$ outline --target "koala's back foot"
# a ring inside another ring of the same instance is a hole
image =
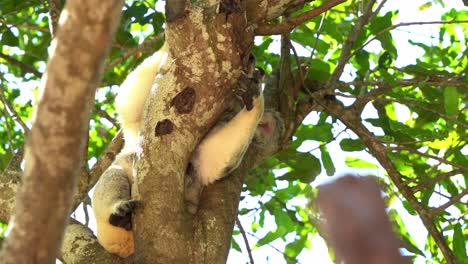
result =
[[[135,210],[137,208],[141,206],[141,202],[137,200],[129,200],[127,201],[122,201],[116,204],[116,205],[113,210],[113,211],[109,217],[109,223],[112,225],[123,228],[127,230],[131,230],[132,228],[131,217],[132,219],[132,214]]]

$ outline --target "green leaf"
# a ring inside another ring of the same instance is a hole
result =
[[[285,250],[286,255],[287,255],[294,258],[296,257],[306,248],[307,236],[302,236],[304,237],[297,238],[292,242],[286,245]]]
[[[459,107],[459,95],[456,87],[449,86],[451,87],[446,87],[444,90],[444,105],[446,114],[450,116],[457,114]]]
[[[453,244],[453,250],[456,257],[459,262],[460,263],[464,263],[464,264],[468,263],[468,256],[466,250],[466,242],[468,238],[467,236],[463,234],[463,232],[461,224],[457,223],[454,227]]]
[[[325,145],[321,145],[320,147],[321,153],[321,160],[324,167],[328,176],[332,176],[335,174],[336,170],[334,166],[333,161]]]
[[[320,174],[321,170],[321,164],[319,160],[314,156],[308,153],[299,153],[293,158],[287,158],[284,162],[290,166],[293,170],[278,178],[280,180],[284,180],[291,181],[298,180],[304,183],[310,183]]]
[[[356,54],[355,59],[357,63],[358,69],[363,72],[367,72],[370,68],[370,57],[369,52],[368,52],[364,50],[361,50]]]
[[[342,150],[351,152],[352,151],[361,151],[365,149],[366,147],[362,142],[360,139],[354,139],[346,138],[342,140],[341,139],[340,146]]]
[[[423,252],[419,249],[417,245],[411,237],[408,231],[405,226],[405,224],[401,218],[398,212],[394,209],[390,209],[388,213],[390,219],[393,225],[398,230],[397,234],[403,247],[409,251],[410,252],[423,256],[425,256]]]
[[[286,233],[286,229],[283,227],[279,226],[277,230],[268,232],[265,236],[260,239],[259,240],[255,246],[255,248],[268,244],[273,241],[284,236]]]
[[[232,248],[239,252],[243,252],[242,251],[239,245],[233,237],[231,240],[231,248]]]
[[[299,139],[304,140],[308,139],[309,140],[314,140],[322,142],[329,142],[333,140],[332,125],[328,123],[322,123],[324,124],[314,125],[301,125],[298,129],[295,135]]]
[[[375,168],[379,168],[379,166],[373,163],[366,161],[362,159],[351,157],[346,157],[345,161],[346,165],[352,168],[369,168],[373,169]]]
[[[392,56],[389,52],[385,52],[379,57],[378,64],[380,69],[388,69],[392,64],[394,60],[393,60]]]
[[[325,62],[324,60],[312,59],[310,65],[307,76],[312,79],[321,81],[325,81],[330,77],[331,73],[331,68],[329,64],[330,63]]]
[[[155,33],[163,32],[161,31],[163,30],[162,26],[165,21],[165,16],[161,13],[157,12],[153,14],[152,24],[155,31]]]
[[[1,42],[5,45],[6,45],[10,46],[15,47],[19,45],[19,43],[18,39],[9,28],[6,28],[6,29],[2,34]]]

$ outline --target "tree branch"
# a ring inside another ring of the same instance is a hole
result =
[[[252,25],[263,23],[266,21],[275,19],[284,14],[287,10],[291,9],[295,9],[303,6],[306,2],[311,2],[314,0],[250,0],[246,2],[246,10],[248,22],[251,26]]]
[[[68,264],[79,263],[119,264],[132,263],[127,259],[123,259],[106,251],[98,242],[92,231],[88,228],[75,220],[71,219],[69,224],[66,229],[61,249],[60,258],[63,262]]]
[[[2,53],[0,53],[0,58],[4,59],[5,60],[9,63],[13,65],[17,66],[26,72],[32,73],[32,74],[38,78],[40,78],[42,77],[42,73],[41,73],[33,67],[22,62],[14,58]]]
[[[452,24],[457,23],[461,24],[464,23],[468,23],[468,20],[452,20],[450,21],[437,21],[417,22],[407,22],[394,25],[384,29],[378,33],[373,37],[366,42],[361,46],[353,51],[346,59],[346,61],[348,61],[360,51],[370,43],[385,33],[399,27],[418,25],[422,25],[441,24]]]
[[[421,152],[409,147],[403,146],[399,145],[401,146],[391,147],[390,146],[389,150],[403,151],[407,151],[414,154],[436,160],[442,163],[444,163],[450,165],[454,167],[460,168],[463,172],[468,172],[468,168],[467,168],[462,165],[437,156],[422,152]]]
[[[430,216],[435,216],[441,213],[446,209],[454,204],[458,202],[464,197],[467,195],[468,195],[468,189],[464,189],[464,190],[455,196],[454,196],[446,203],[436,208],[432,209],[430,213],[432,215]]]
[[[4,93],[3,95],[4,90],[1,86],[0,89],[0,99],[4,105],[5,107],[7,112],[14,121],[22,128],[24,135],[26,135],[29,133],[29,129],[26,125],[22,120],[9,101],[5,98]],[[3,83],[3,78],[2,81]]]
[[[10,224],[12,229],[4,244],[0,254],[3,263],[53,263],[59,248],[72,203],[72,197],[84,147],[90,113],[93,102],[95,90],[99,83],[102,72],[102,66],[118,24],[123,1],[72,1],[67,2],[66,9],[67,15],[55,37],[57,43],[53,47],[44,79],[42,83],[40,97],[32,129],[28,137],[26,151],[26,165],[21,187],[17,195],[14,222]],[[76,69],[87,69],[81,71]]]
[[[161,33],[157,35],[144,41],[144,42],[135,47],[130,49],[118,58],[106,65],[105,72],[106,72],[112,69],[117,65],[124,61],[126,59],[136,54],[136,53],[144,51],[149,50],[153,51],[152,47],[156,42],[160,41],[164,37],[164,33]]]
[[[49,29],[43,27],[32,25],[18,24],[8,21],[5,20],[0,18],[0,24],[6,25],[10,25],[15,27],[18,28],[23,28],[31,30],[35,30],[43,32],[49,32]]]
[[[329,0],[320,6],[304,13],[296,17],[288,18],[285,22],[278,24],[260,24],[255,30],[255,34],[260,36],[264,35],[287,34],[296,27],[313,18],[318,16],[336,6],[346,1],[347,0]]]
[[[375,0],[369,0],[364,10],[362,15],[360,16],[342,47],[341,54],[336,67],[332,74],[326,83],[325,87],[327,91],[331,90],[337,82],[342,74],[345,66],[348,61],[348,58],[352,48],[357,38],[366,24],[369,22],[370,17],[372,13],[372,8],[375,3]]]
[[[62,7],[61,0],[49,0],[49,23],[50,31],[53,38],[55,36],[59,25],[58,26],[58,22],[60,17]]]
[[[340,120],[358,136],[362,140],[369,150],[378,161],[388,174],[393,183],[395,184],[403,196],[411,205],[419,215],[423,223],[434,240],[440,249],[447,263],[452,264],[456,264],[456,260],[454,255],[443,236],[438,230],[430,214],[425,207],[420,204],[409,187],[402,181],[403,176],[398,171],[393,163],[387,155],[387,149],[381,143],[362,123],[359,114],[352,108],[345,108],[338,103],[329,102],[324,105],[326,112],[334,116]]]
[[[244,228],[243,228],[238,216],[236,218],[236,224],[238,227],[243,238],[249,258],[250,262],[250,264],[254,264],[254,260],[252,254],[252,253]]]
[[[415,193],[420,191],[429,187],[430,185],[435,184],[447,178],[463,173],[463,171],[462,169],[458,169],[449,172],[443,173],[440,174],[435,177],[425,181],[418,185],[412,188],[412,191]]]

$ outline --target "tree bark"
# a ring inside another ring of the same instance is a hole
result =
[[[249,53],[245,51],[253,43],[253,33],[246,29],[245,17],[241,13],[219,14],[210,9],[193,7],[188,9],[183,17],[171,23],[166,27],[166,39],[170,48],[170,56],[162,78],[156,80],[157,91],[151,94],[144,115],[142,150],[136,163],[136,177],[132,190],[134,198],[143,201],[143,206],[134,217],[134,225],[136,253],[136,260],[140,263],[190,263],[190,255],[195,251],[193,236],[200,227],[196,225],[197,216],[192,216],[186,211],[184,199],[184,181],[185,171],[192,152],[202,137],[213,124],[225,107],[224,103],[234,98],[227,98],[228,91],[240,75],[243,61]],[[171,102],[178,95],[188,90],[192,90],[194,104],[186,111],[179,111],[178,107],[184,107]],[[155,129],[163,124],[168,129],[162,130]]]

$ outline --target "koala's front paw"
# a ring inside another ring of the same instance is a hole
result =
[[[112,225],[123,228],[127,230],[131,230],[132,229],[132,225],[131,220],[132,214],[135,210],[137,208],[141,206],[141,202],[137,200],[130,200],[126,201],[122,201],[116,204],[113,211],[110,216],[109,219],[109,223]]]

